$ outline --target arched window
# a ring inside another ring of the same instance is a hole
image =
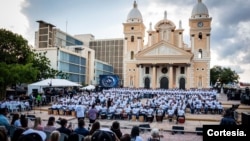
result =
[[[198,36],[199,39],[202,40],[202,33],[200,32]]]
[[[134,42],[134,36],[131,36],[131,42]]]
[[[198,85],[199,88],[203,87],[202,86],[202,76],[199,76]]]
[[[199,49],[198,54],[198,58],[200,58],[201,60],[202,56],[202,49]]]
[[[131,57],[130,55],[132,61],[134,58],[134,53],[135,52],[131,51]]]

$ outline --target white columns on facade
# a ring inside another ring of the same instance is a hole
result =
[[[190,89],[190,66],[186,66],[186,85],[187,83],[186,88],[189,89]]]
[[[191,35],[191,52],[194,52],[194,35]]]
[[[141,65],[140,64],[139,69],[140,74],[139,77],[140,77],[139,80],[139,87],[141,87],[142,89],[143,85],[143,66]]]
[[[206,42],[207,46],[207,51],[209,54],[210,57],[210,37],[211,36],[207,35],[207,44]]]
[[[173,65],[170,65],[169,68],[169,88],[172,89],[173,87]]]
[[[156,67],[157,66],[153,65],[152,78],[152,88],[155,89],[156,87]]]

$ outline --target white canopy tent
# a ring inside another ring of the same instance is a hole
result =
[[[65,87],[80,86],[78,87],[83,86],[79,84],[65,79],[46,79],[44,80],[30,84],[28,86],[28,94],[31,94],[32,93],[32,89],[37,89],[39,93],[40,92],[43,92],[43,88],[46,87]]]
[[[90,85],[80,88],[82,90],[94,90],[95,88],[95,86],[93,85]]]

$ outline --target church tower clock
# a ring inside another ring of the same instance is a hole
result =
[[[192,72],[190,80],[191,80],[191,87],[198,88],[209,88],[210,82],[210,62],[211,58],[210,51],[210,42],[211,24],[212,18],[208,16],[210,15],[206,6],[202,1],[203,0],[198,0],[192,11],[191,17],[189,20],[190,31],[191,47],[191,52],[194,54],[193,63],[191,63],[191,69],[194,70],[190,72]]]

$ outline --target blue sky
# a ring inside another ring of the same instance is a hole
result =
[[[134,0],[0,0],[0,28],[4,28],[21,35],[28,40],[31,45],[34,45],[34,34],[38,27],[37,20],[42,20],[50,23],[54,25],[58,28],[72,35],[79,34],[85,34],[90,33],[94,35],[96,39],[115,38],[123,38],[123,27],[122,23],[126,22],[127,15],[132,8]],[[250,82],[250,14],[250,0],[202,0],[209,10],[209,15],[212,19],[211,44],[211,67],[218,65],[225,67],[229,67],[240,75],[240,81],[245,82]],[[137,0],[138,8],[142,14],[144,23],[147,29],[149,28],[149,24],[151,21],[153,26],[164,17],[164,11],[167,11],[167,18],[172,21],[178,26],[179,20],[181,20],[184,28],[184,42],[189,44],[189,32],[188,19],[190,18],[193,6],[197,3],[197,0]]]

